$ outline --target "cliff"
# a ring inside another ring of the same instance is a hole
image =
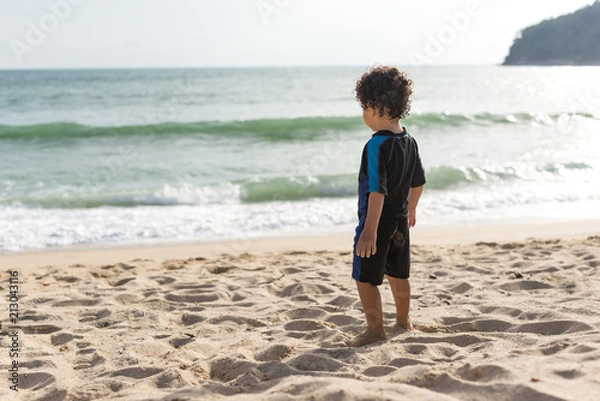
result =
[[[546,20],[536,25],[524,29],[515,40],[503,65],[600,65],[600,0],[571,14],[552,19]]]

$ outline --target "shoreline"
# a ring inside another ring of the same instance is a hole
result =
[[[336,230],[334,233],[319,232],[311,235],[296,235],[239,240],[222,240],[206,242],[188,242],[160,243],[137,245],[101,245],[79,246],[56,249],[46,249],[13,253],[0,254],[0,266],[12,269],[28,269],[37,267],[60,266],[79,264],[112,264],[137,259],[152,259],[156,260],[181,259],[196,257],[214,257],[220,255],[238,255],[246,253],[277,253],[295,251],[350,251],[353,243],[353,229],[346,233],[341,233]],[[574,220],[561,222],[490,224],[485,226],[421,227],[417,226],[411,230],[411,242],[413,246],[426,245],[470,245],[479,242],[520,242],[532,239],[537,240],[549,240],[584,239],[590,236],[600,235],[600,220]]]
[[[590,220],[564,223],[492,225],[472,228],[414,229],[411,265],[411,316],[416,330],[407,333],[395,325],[395,306],[388,282],[383,283],[381,292],[387,340],[354,349],[346,343],[364,330],[364,315],[352,276],[351,233],[214,243],[41,252],[0,256],[5,275],[21,320],[12,328],[11,347],[22,348],[2,369],[18,366],[11,374],[28,399],[90,399],[143,401],[172,399],[211,400],[337,399],[382,401],[392,399],[446,400],[485,399],[501,389],[506,399],[593,399],[600,389],[597,379],[600,368],[600,298],[600,224]],[[7,386],[0,388],[0,399],[15,395]]]

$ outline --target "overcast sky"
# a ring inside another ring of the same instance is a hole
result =
[[[417,64],[497,64],[503,61],[516,35],[521,29],[545,19],[572,12],[594,2],[591,0],[282,0],[0,0],[0,68],[70,68],[151,67],[370,65],[376,63]]]

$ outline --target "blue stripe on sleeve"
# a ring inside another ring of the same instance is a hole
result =
[[[379,192],[379,150],[382,143],[388,138],[384,136],[376,136],[369,141],[368,146],[368,165],[367,169],[368,175],[368,183],[369,183],[367,191],[370,192]]]

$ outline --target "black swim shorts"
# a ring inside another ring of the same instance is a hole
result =
[[[376,253],[369,258],[362,258],[356,255],[356,247],[361,234],[364,228],[364,222],[361,222],[356,229],[356,233],[354,241],[353,279],[360,282],[367,282],[377,286],[382,284],[384,275],[396,278],[405,279],[409,278],[410,270],[410,247],[408,221],[407,216],[396,214],[389,214],[384,212],[381,217],[378,227],[376,246]]]

